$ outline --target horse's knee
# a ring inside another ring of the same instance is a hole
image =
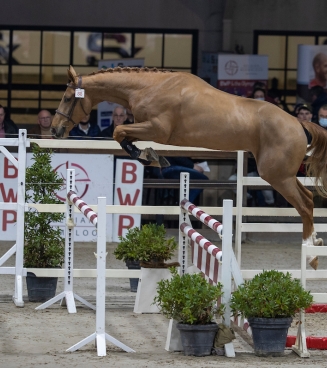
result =
[[[113,136],[113,138],[119,143],[126,137],[126,133],[123,126],[119,125],[114,129]]]

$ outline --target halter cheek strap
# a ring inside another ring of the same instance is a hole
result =
[[[85,115],[89,115],[89,114],[85,112],[81,99],[75,97],[73,103],[70,108],[69,112],[67,114],[61,111],[60,112],[58,108],[56,111],[56,113],[65,117],[70,121],[73,123],[74,127],[78,125],[78,123],[75,123],[72,118],[73,113],[76,105],[79,99],[79,101],[82,109],[85,114]],[[71,88],[75,90],[81,88],[82,84],[82,76],[79,76],[77,86],[68,82],[67,87]]]

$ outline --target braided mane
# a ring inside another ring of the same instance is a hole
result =
[[[101,73],[105,73],[126,72],[135,72],[137,73],[142,72],[146,72],[173,73],[173,70],[159,69],[155,67],[151,68],[147,67],[118,67],[120,66],[113,68],[101,69],[95,72],[93,72],[87,75],[93,75]]]

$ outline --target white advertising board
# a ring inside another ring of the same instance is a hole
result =
[[[83,154],[70,154],[54,153],[52,157],[52,166],[65,181],[67,168],[75,170],[75,192],[88,204],[93,205],[97,204],[97,197],[104,196],[107,198],[107,204],[113,204],[113,155]],[[4,155],[0,155],[0,201],[7,202],[15,202],[17,197],[17,170],[8,160]],[[75,241],[81,242],[96,241],[96,229],[82,214],[76,213],[75,220]],[[16,211],[0,211],[0,215],[1,233],[0,240],[15,240],[16,236]],[[107,214],[107,241],[112,241],[112,215]],[[66,194],[66,186],[64,185],[61,191],[57,192],[58,198],[64,201]],[[32,164],[32,154],[28,152],[27,159],[27,167]],[[64,230],[64,222],[60,226]]]
[[[117,104],[109,101],[105,101],[98,104],[98,124],[101,130],[102,130],[110,126],[112,122],[112,113],[114,109]],[[144,67],[144,59],[137,59],[127,58],[125,59],[100,60],[98,64],[99,69],[104,69],[118,67],[118,66],[125,67]]]
[[[268,76],[268,55],[249,55],[227,54],[218,54],[218,82],[217,86],[220,90],[237,95],[247,97],[252,92],[255,82],[260,81],[265,84],[267,84]]]
[[[144,166],[135,160],[121,159],[116,159],[115,180],[114,203],[116,205],[129,206],[142,205],[143,185]],[[118,242],[119,240],[118,236],[125,236],[127,231],[129,228],[140,227],[141,221],[141,215],[129,214],[123,214],[119,215],[114,215],[113,230],[113,241]]]

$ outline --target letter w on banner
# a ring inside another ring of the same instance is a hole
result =
[[[143,184],[144,166],[135,160],[116,159],[114,201],[114,205],[129,206],[142,205]],[[114,214],[113,229],[113,241],[119,242],[118,236],[125,236],[128,229],[135,227],[140,227],[141,223],[141,214]]]

